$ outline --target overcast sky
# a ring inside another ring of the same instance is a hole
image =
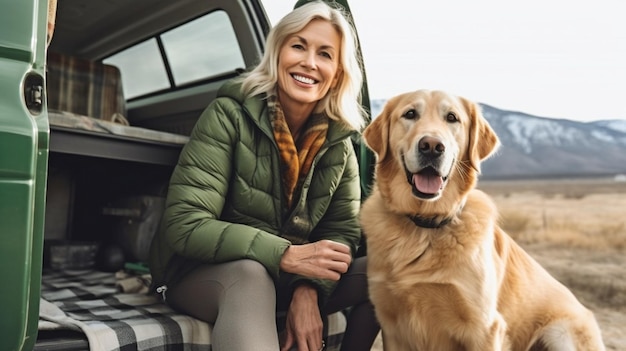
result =
[[[440,89],[503,109],[524,112],[542,117],[563,118],[582,121],[605,119],[626,119],[626,20],[623,0],[568,1],[564,0],[529,0],[516,2],[492,0],[467,1],[459,0],[425,1],[389,0],[379,1],[349,0],[360,37],[371,98],[387,98],[402,92],[420,89]],[[263,0],[264,5],[272,23],[277,21],[293,7],[295,0]]]

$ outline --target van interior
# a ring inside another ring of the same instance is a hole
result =
[[[263,33],[267,31],[268,24],[261,8],[252,6],[257,2],[216,0],[199,2],[188,0],[175,2],[147,0],[133,1],[131,6],[124,0],[98,1],[63,0],[58,2],[55,30],[48,49],[46,79],[50,130],[50,155],[45,238],[51,240],[108,241],[113,217],[126,216],[110,207],[137,196],[162,196],[181,149],[201,112],[214,97],[221,84],[256,62],[262,51]]]
[[[210,349],[210,325],[178,314],[159,300],[159,296],[148,293],[149,273],[146,262],[149,245],[163,208],[169,177],[197,119],[224,82],[257,63],[264,49],[264,38],[270,26],[261,4],[251,0],[176,0],[91,0],[60,0],[57,5],[56,20],[47,55],[46,79],[48,112],[50,127],[50,146],[44,242],[44,264],[38,337],[35,350],[138,349],[187,349]],[[332,317],[326,345],[340,344],[344,324],[340,315]]]

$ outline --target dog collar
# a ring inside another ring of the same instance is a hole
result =
[[[459,215],[462,211],[465,205],[465,200],[460,205],[455,215],[443,218],[442,220],[438,221],[439,216],[428,217],[424,217],[419,215],[406,215],[412,221],[413,221],[416,226],[429,229],[438,229],[450,223],[456,215]]]
[[[424,217],[417,215],[408,215],[409,219],[411,219],[414,223],[416,225],[423,228],[433,229],[437,229],[442,227],[448,224],[452,221],[453,217],[447,217],[440,221],[438,221],[438,217]]]

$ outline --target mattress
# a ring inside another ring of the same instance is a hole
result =
[[[189,140],[188,136],[159,131],[112,122],[65,111],[55,110],[49,110],[48,115],[51,127],[62,128],[79,131],[108,134],[118,136],[136,139],[172,144],[183,145]]]

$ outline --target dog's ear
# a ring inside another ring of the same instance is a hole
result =
[[[496,134],[482,114],[479,106],[475,103],[464,98],[460,98],[470,118],[469,138],[468,147],[468,156],[471,167],[480,173],[480,163],[494,153],[500,145],[500,142]]]
[[[366,144],[374,153],[375,151],[378,161],[383,160],[387,152],[389,128],[388,115],[386,107],[365,129],[363,132],[363,138]]]

